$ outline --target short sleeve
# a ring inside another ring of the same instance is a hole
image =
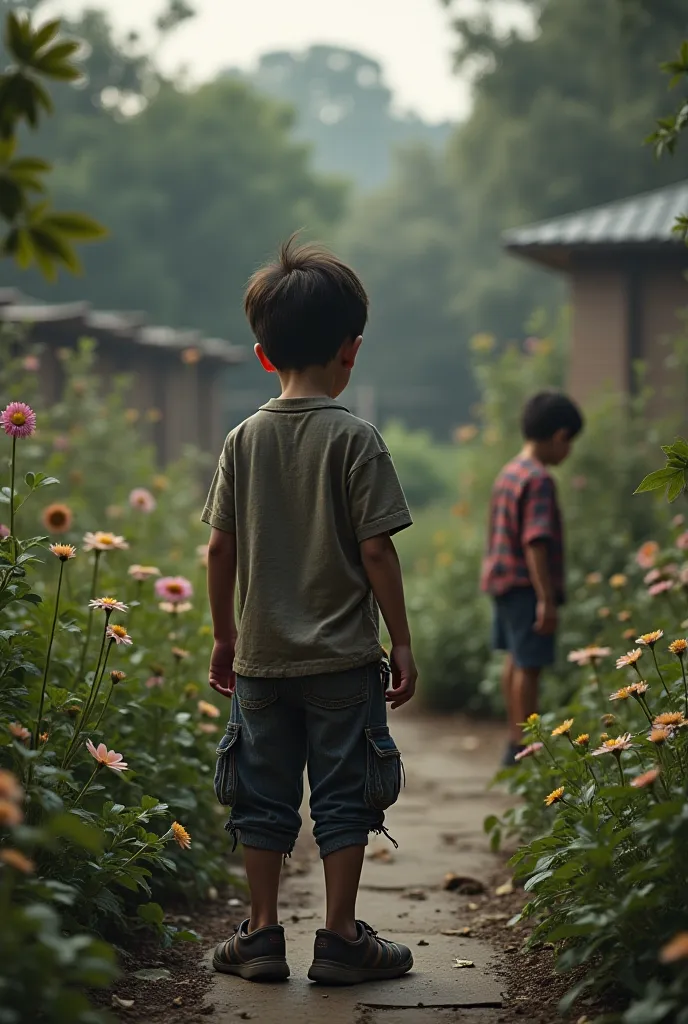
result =
[[[386,533],[393,534],[412,525],[412,520],[403,491],[388,451],[381,451],[361,463],[352,470],[347,481],[350,512],[355,534],[358,542]]]
[[[522,530],[521,541],[525,545],[540,541],[552,540],[556,535],[557,531],[556,520],[556,497],[554,483],[550,477],[542,476],[530,480],[524,493],[522,512]]]
[[[212,527],[228,533],[235,533],[234,473],[230,445],[226,444],[216,470],[201,518],[206,523]]]

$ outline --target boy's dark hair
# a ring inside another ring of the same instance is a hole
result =
[[[583,415],[577,404],[565,394],[555,391],[543,391],[531,397],[524,407],[522,415],[522,431],[526,440],[539,441],[549,440],[560,430],[565,429],[570,440],[582,431],[584,423]]]
[[[314,245],[301,245],[293,235],[281,248],[276,262],[264,266],[252,276],[245,295],[244,308],[253,332],[273,366],[279,370],[302,370],[310,366],[325,366],[333,359],[343,343],[361,335],[367,321],[368,298],[362,284],[354,271],[325,249]]]

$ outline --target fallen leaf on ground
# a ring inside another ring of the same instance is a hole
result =
[[[368,859],[382,863],[391,863],[394,861],[394,857],[388,849],[384,848],[379,848],[368,855]]]
[[[447,929],[441,930],[440,934],[453,937],[458,936],[467,936],[471,934],[471,930],[470,927],[464,927],[460,929]]]
[[[115,994],[112,994],[111,999],[111,1005],[115,1008],[128,1009],[134,1006],[134,999],[123,999],[119,997]]]
[[[429,946],[429,942],[425,939],[421,939],[420,941],[419,939],[418,946],[420,947]]]
[[[473,961],[461,959],[455,959],[453,963],[453,968],[472,968],[476,966]]]
[[[442,842],[447,845],[454,845],[458,838],[458,834],[454,833],[444,833],[439,836]]]
[[[482,893],[486,890],[483,883],[476,879],[471,877],[458,875],[450,872],[444,877],[443,888],[448,891],[456,891],[462,894],[469,895],[474,895]]]
[[[514,890],[513,883],[510,878],[509,880],[496,888],[495,893],[496,896],[503,896],[511,894]]]
[[[133,977],[143,981],[153,981],[168,980],[171,976],[171,972],[166,969],[142,969],[133,973]]]

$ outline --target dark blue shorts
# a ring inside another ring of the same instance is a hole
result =
[[[516,666],[520,668],[542,668],[553,664],[555,660],[555,635],[543,636],[535,632],[537,598],[534,589],[530,587],[517,587],[494,599],[493,649],[509,652]]]

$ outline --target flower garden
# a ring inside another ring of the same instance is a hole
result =
[[[0,442],[10,478],[0,494],[0,900],[3,927],[0,931],[0,1019],[7,1024],[28,1020],[92,1022],[99,1018],[84,992],[110,983],[116,974],[115,948],[126,949],[128,936],[156,931],[162,944],[196,940],[195,934],[168,925],[162,905],[167,899],[198,899],[227,877],[228,845],[221,843],[222,819],[213,797],[212,778],[221,710],[210,699],[204,676],[210,633],[204,591],[206,531],[199,522],[198,455],[160,475],[137,434],[137,412],[125,406],[126,381],[118,381],[105,401],[90,373],[91,350],[86,344],[80,352],[62,352],[67,387],[62,402],[43,412],[37,398],[38,355],[16,357],[4,349]]]

